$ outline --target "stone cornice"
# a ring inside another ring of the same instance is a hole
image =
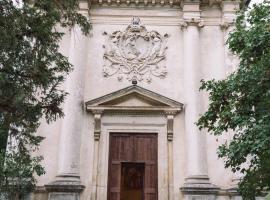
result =
[[[90,0],[88,1],[92,4],[90,5],[102,5],[113,6],[111,5],[118,6],[122,5],[129,6],[150,6],[169,6],[174,7],[172,6],[180,7],[181,3],[181,0]]]
[[[169,26],[179,26],[183,28],[187,27],[187,25],[191,23],[187,22],[179,17],[158,17],[154,16],[156,17],[143,18],[144,24],[147,25]],[[92,16],[91,19],[91,23],[93,24],[120,25],[125,25],[129,23],[132,16],[117,17],[109,16]],[[194,25],[199,25],[199,27],[208,26],[220,26],[222,30],[226,30],[230,26],[234,25],[233,21],[223,20],[219,17],[214,17],[216,18],[201,18],[201,22],[194,23]],[[99,33],[102,34],[102,32]]]
[[[194,1],[174,0],[87,0],[89,8],[93,6],[97,6],[116,7],[135,7],[139,6],[146,7],[151,7],[155,6],[160,7],[166,6],[180,8],[186,3],[190,3],[190,2],[194,3]],[[232,1],[224,0],[199,0],[201,1],[195,2],[203,6],[208,6],[212,7],[213,5],[217,5],[222,7],[224,3],[226,4],[230,4],[234,3],[239,5],[240,3],[245,1],[246,0],[242,0],[241,2],[236,0]]]

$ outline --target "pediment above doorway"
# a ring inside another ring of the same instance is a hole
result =
[[[114,92],[86,102],[85,104],[88,111],[97,112],[96,111],[113,113],[114,112],[134,112],[151,113],[155,112],[162,113],[168,113],[170,112],[175,114],[181,111],[184,105],[181,103],[166,97],[162,95],[146,89],[136,85],[133,85]]]

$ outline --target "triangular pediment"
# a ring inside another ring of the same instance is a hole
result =
[[[168,106],[168,105],[154,99],[152,99],[141,94],[134,92],[132,92],[132,93],[119,97],[104,103],[103,103],[99,105],[110,106],[132,106],[136,107],[143,106]]]
[[[180,111],[184,105],[181,103],[176,101],[159,94],[138,86],[137,85],[133,85],[128,87],[109,94],[103,96],[86,102],[86,106],[87,110],[123,110],[130,111],[134,110],[139,111],[163,111],[167,110],[168,111],[172,110],[175,111]]]

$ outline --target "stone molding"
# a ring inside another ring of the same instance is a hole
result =
[[[141,23],[140,18],[133,18],[131,24],[126,27],[125,31],[115,31],[109,35],[106,31],[104,34],[107,38],[107,43],[102,47],[106,50],[103,56],[104,63],[103,68],[103,73],[104,77],[109,77],[117,75],[119,82],[125,78],[130,81],[133,80],[141,81],[146,80],[149,84],[153,77],[165,78],[167,74],[167,70],[164,61],[166,60],[167,40],[169,36],[166,33],[162,35],[156,31],[148,31]]]
[[[184,195],[217,195],[220,190],[220,188],[215,185],[211,184],[210,180],[209,180],[208,176],[200,175],[201,176],[197,175],[199,176],[194,176],[186,178],[185,181],[184,185],[180,189]]]
[[[83,191],[85,187],[85,186],[80,183],[82,182],[76,181],[65,181],[57,180],[53,182],[45,185],[45,187],[46,191],[50,193],[55,192],[62,192],[75,193],[79,193]]]

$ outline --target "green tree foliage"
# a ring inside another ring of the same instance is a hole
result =
[[[245,199],[255,199],[255,195],[260,195],[262,191],[270,189],[270,2],[264,2],[264,3],[256,5],[251,9],[240,12],[237,18],[235,30],[231,33],[227,42],[231,51],[235,53],[239,58],[240,62],[238,69],[224,80],[218,80],[202,81],[201,89],[209,92],[210,105],[208,109],[200,118],[197,123],[200,129],[205,128],[211,133],[215,135],[219,135],[223,134],[229,130],[233,130],[235,133],[232,140],[218,147],[218,155],[225,160],[225,168],[231,168],[233,172],[238,171],[244,175],[239,184],[239,190]]]
[[[15,0],[0,0],[0,112],[0,191],[9,195],[12,193],[17,197],[24,193],[32,190],[35,184],[34,174],[40,175],[45,172],[40,163],[43,157],[36,157],[32,156],[39,146],[43,138],[35,134],[40,123],[40,119],[43,117],[49,122],[53,121],[64,114],[60,106],[63,102],[67,93],[61,89],[60,85],[63,83],[67,74],[72,70],[72,66],[66,57],[59,52],[59,42],[64,34],[54,27],[71,27],[77,24],[86,36],[89,32],[91,27],[87,18],[78,12],[78,0],[41,0],[23,1],[19,2]]]

